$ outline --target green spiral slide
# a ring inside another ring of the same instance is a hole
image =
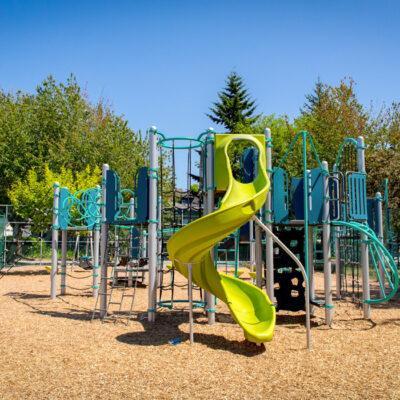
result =
[[[176,269],[186,277],[188,276],[188,264],[192,265],[192,279],[195,284],[214,295],[227,304],[234,319],[242,327],[246,340],[257,343],[267,342],[272,340],[275,325],[275,308],[266,294],[256,286],[238,279],[218,272],[215,268],[211,253],[214,246],[221,240],[251,219],[264,204],[270,185],[266,170],[265,139],[263,135],[219,134],[215,136],[215,159],[214,163],[215,173],[218,189],[226,191],[218,210],[192,222],[173,235],[167,243],[168,254]],[[251,142],[252,146],[258,149],[258,176],[250,183],[242,183],[234,179],[228,154],[228,148],[231,143],[237,140]]]

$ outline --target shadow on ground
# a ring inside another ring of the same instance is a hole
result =
[[[188,322],[188,318],[187,314],[181,312],[177,313],[171,312],[172,313],[158,314],[156,323],[150,323],[144,319],[140,320],[145,330],[141,332],[131,332],[117,336],[116,339],[120,342],[133,345],[150,346],[158,346],[167,344],[172,339],[178,339],[182,342],[188,341],[189,337],[188,333],[181,331],[179,326]],[[199,333],[194,333],[194,339],[195,343],[199,343],[216,350],[221,350],[228,351],[232,353],[251,357],[256,356],[265,352],[265,347],[256,345],[246,341],[231,341],[220,335]],[[196,313],[194,315],[195,320],[200,317],[204,319],[204,314]]]
[[[47,310],[39,307],[32,303],[28,300],[49,300],[49,294],[32,293],[12,292],[5,294],[17,302],[22,304],[30,308],[32,312],[37,314],[42,315],[48,316],[56,318],[62,318],[76,320],[91,320],[92,315],[93,311],[72,304],[61,297],[57,298],[65,303],[72,306],[77,308],[70,307],[66,310],[61,311],[51,310]]]

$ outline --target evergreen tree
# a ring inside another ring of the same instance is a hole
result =
[[[251,126],[257,120],[259,116],[253,114],[256,108],[255,101],[251,99],[242,79],[236,72],[233,72],[228,75],[226,82],[226,86],[222,91],[218,93],[219,101],[213,103],[214,107],[210,108],[211,114],[206,115],[215,123],[223,125],[231,132],[237,131],[239,127]]]

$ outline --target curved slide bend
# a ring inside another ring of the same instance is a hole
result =
[[[215,152],[215,167],[220,181],[226,190],[219,209],[187,225],[172,236],[167,243],[168,254],[176,269],[187,278],[188,274],[187,264],[192,264],[192,279],[195,284],[214,295],[227,304],[234,319],[243,328],[245,337],[249,341],[257,343],[267,342],[272,340],[275,323],[275,308],[266,294],[256,286],[233,277],[217,272],[211,254],[213,247],[221,240],[251,219],[264,204],[270,185],[266,170],[264,137],[260,135],[255,136],[226,134],[216,135]],[[258,175],[252,183],[241,183],[234,179],[228,154],[228,148],[233,140],[250,141],[258,150]]]

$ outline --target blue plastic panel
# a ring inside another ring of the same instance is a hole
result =
[[[67,188],[63,187],[60,189],[59,204],[59,208],[58,223],[59,229],[64,230],[68,229],[69,221],[69,213],[72,203],[71,198],[71,194]]]
[[[288,201],[288,193],[287,176],[286,171],[281,168],[275,168],[272,177],[272,211],[273,219],[275,223],[287,223],[289,214]]]
[[[115,217],[119,209],[119,203],[120,181],[119,177],[116,172],[112,170],[108,170],[106,176],[106,221],[111,224],[115,222]]]
[[[245,149],[242,155],[241,162],[241,168],[243,176],[243,183],[249,183],[254,180],[258,173],[257,169],[258,165],[258,151],[255,147],[250,147]]]
[[[149,184],[148,167],[141,167],[138,172],[137,176],[135,192],[136,193],[135,212],[135,222],[139,224],[147,223],[149,216]]]
[[[355,220],[367,220],[368,217],[367,212],[367,204],[366,181],[366,174],[358,172],[354,172],[347,175],[348,192],[349,206],[348,208],[349,218]]]
[[[309,224],[321,224],[323,221],[323,216],[324,194],[324,187],[323,170],[320,168],[315,168],[310,171],[311,177],[311,206],[309,210]]]
[[[340,211],[339,190],[339,181],[336,179],[330,178],[329,181],[329,186],[330,208],[330,219],[332,220],[336,220],[340,219]]]
[[[304,186],[304,179],[295,177],[291,179],[291,186],[290,191],[291,199],[290,203],[292,207],[293,213],[296,220],[304,220],[304,194],[303,190]]]
[[[250,239],[250,223],[248,222],[240,227],[240,241],[249,241]]]

